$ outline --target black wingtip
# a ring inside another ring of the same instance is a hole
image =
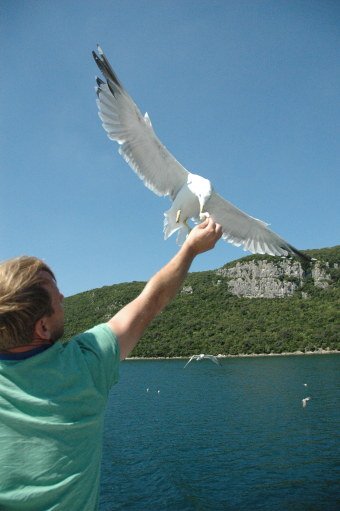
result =
[[[98,56],[95,51],[92,51],[92,55],[97,65],[101,72],[107,80],[109,86],[110,86],[109,81],[113,82],[115,85],[121,89],[123,89],[122,85],[118,79],[110,64],[103,51],[99,45],[97,45]]]
[[[306,262],[311,262],[312,258],[308,255],[300,251],[294,247],[290,245],[288,245],[291,252],[294,255]]]
[[[100,60],[98,56],[94,50],[92,51],[92,55],[94,59],[96,62],[96,64],[98,60]]]
[[[95,51],[92,51],[92,55],[98,67],[103,74],[104,74],[103,64],[100,58],[96,53]]]

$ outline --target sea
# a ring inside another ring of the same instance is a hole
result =
[[[100,511],[122,510],[127,511],[222,511],[340,511],[340,354],[329,355],[267,356],[221,359],[221,367],[209,360],[193,361],[184,369],[187,360],[128,360],[121,363],[120,382],[111,390],[105,422],[101,486]]]

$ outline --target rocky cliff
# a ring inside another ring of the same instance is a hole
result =
[[[248,256],[226,264],[221,269],[190,273],[177,297],[151,324],[134,350],[133,356],[148,357],[164,357],[187,356],[197,353],[205,353],[230,355],[259,353],[310,352],[340,350],[340,246],[308,250],[308,255],[315,259],[309,264],[295,259],[264,256]],[[111,285],[88,291],[65,299],[65,314],[66,320],[64,341],[98,323],[106,321],[141,292],[146,282],[132,282]]]
[[[219,278],[217,285],[226,285],[231,293],[239,297],[254,298],[282,298],[291,296],[300,290],[303,298],[308,298],[308,292],[304,291],[305,284],[311,282],[316,287],[324,289],[330,285],[332,280],[329,271],[330,267],[338,268],[338,263],[333,263],[313,261],[307,266],[303,264],[295,259],[283,258],[272,258],[268,259],[264,257],[247,260],[242,260],[217,270],[216,274]]]

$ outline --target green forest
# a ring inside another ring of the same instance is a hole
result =
[[[229,355],[293,352],[311,352],[319,350],[340,350],[340,246],[305,251],[327,271],[329,285],[325,288],[316,287],[312,278],[311,267],[315,262],[303,263],[304,279],[297,291],[291,296],[283,298],[244,298],[233,295],[229,290],[227,285],[215,270],[189,273],[183,287],[192,288],[193,292],[179,294],[171,304],[155,319],[145,332],[141,340],[130,356],[139,357],[176,357],[202,353]],[[65,299],[65,312],[66,320],[64,340],[69,340],[72,336],[112,317],[119,309],[138,295],[144,287],[145,282],[130,282],[106,286],[78,294]],[[265,260],[278,264],[281,258],[255,255],[242,258],[227,264],[222,268],[230,268],[238,262]]]

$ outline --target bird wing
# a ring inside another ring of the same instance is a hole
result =
[[[185,365],[184,368],[195,358],[198,356],[195,355],[191,356],[191,357]]]
[[[205,355],[205,358],[207,358],[214,362],[215,364],[220,365],[222,364],[220,362],[215,356],[211,355]]]
[[[253,253],[274,255],[279,256],[286,256],[290,254],[296,255],[304,259],[310,259],[306,255],[300,252],[275,233],[268,228],[268,224],[245,213],[213,191],[211,195],[207,201],[204,208],[214,220],[222,226],[223,235],[223,239],[237,246],[243,246],[244,251],[249,251]]]
[[[110,139],[116,141],[120,145],[119,152],[148,188],[158,195],[170,195],[173,200],[187,179],[188,172],[171,154],[156,136],[147,113],[143,116],[135,103],[122,86],[101,49],[98,46],[98,54],[92,52],[96,63],[106,79],[106,83],[97,78],[97,103],[102,124]]]

